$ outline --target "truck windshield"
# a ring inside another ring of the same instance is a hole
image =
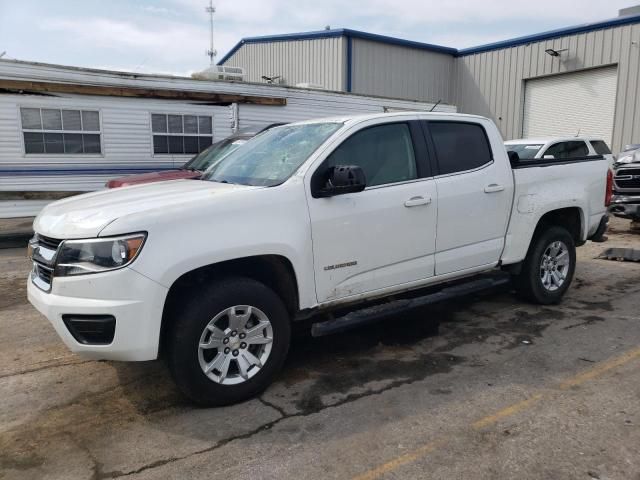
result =
[[[228,138],[215,143],[199,154],[183,166],[184,169],[204,171],[215,162],[240,146],[247,142],[247,139],[235,138]]]
[[[505,146],[507,151],[511,151],[516,152],[521,160],[533,159],[542,147],[542,144],[506,144]]]
[[[210,181],[258,186],[273,186],[281,184],[289,178],[321,144],[344,124],[335,122],[326,122],[284,126],[271,129],[253,138],[215,163],[205,173],[201,179]]]

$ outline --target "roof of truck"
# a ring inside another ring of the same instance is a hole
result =
[[[534,138],[514,139],[506,141],[505,140],[505,144],[513,145],[522,144],[545,144],[553,142],[564,141],[573,141],[577,140],[590,141],[603,141],[602,137],[588,136],[560,136],[558,137],[542,137]]]
[[[288,125],[318,123],[329,123],[334,122],[338,123],[357,122],[382,118],[405,117],[409,116],[432,117],[435,119],[442,118],[453,118],[481,120],[486,120],[486,117],[476,115],[457,113],[445,112],[405,111],[400,112],[381,112],[365,114],[359,114],[319,118],[301,121],[289,124]]]

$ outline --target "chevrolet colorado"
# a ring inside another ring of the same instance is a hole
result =
[[[572,281],[576,260],[575,247],[601,235],[606,227],[606,204],[611,193],[607,162],[601,156],[520,162],[515,154],[507,153],[497,127],[485,117],[457,114],[403,112],[314,120],[273,128],[253,138],[216,164],[200,180],[178,180],[91,193],[48,204],[34,221],[35,236],[29,247],[34,266],[28,281],[28,300],[48,318],[69,349],[91,358],[136,361],[165,357],[175,382],[188,397],[205,406],[238,402],[266,388],[283,363],[290,344],[292,323],[326,312],[356,311],[384,297],[397,296],[500,268],[510,271],[517,291],[524,299],[543,304],[559,302]]]

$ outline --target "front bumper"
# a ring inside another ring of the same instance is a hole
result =
[[[66,277],[55,277],[52,283],[51,293],[47,293],[34,285],[29,274],[27,289],[29,300],[37,310],[47,317],[60,337],[70,350],[88,358],[130,361],[142,361],[155,359],[158,355],[161,321],[167,289],[156,282],[127,267],[119,270],[89,275]],[[63,315],[94,316],[110,315],[115,317],[116,325],[113,340],[110,344],[83,344],[76,340],[63,321]]]
[[[640,196],[614,195],[609,208],[610,213],[617,217],[636,220],[636,219],[640,219]]]

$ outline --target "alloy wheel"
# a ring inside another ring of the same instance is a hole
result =
[[[257,374],[266,363],[271,353],[273,340],[273,327],[266,314],[256,307],[245,305],[237,305],[225,309],[216,315],[205,327],[200,338],[198,349],[198,357],[200,366],[203,372],[210,380],[223,385],[231,385],[243,383]]]

